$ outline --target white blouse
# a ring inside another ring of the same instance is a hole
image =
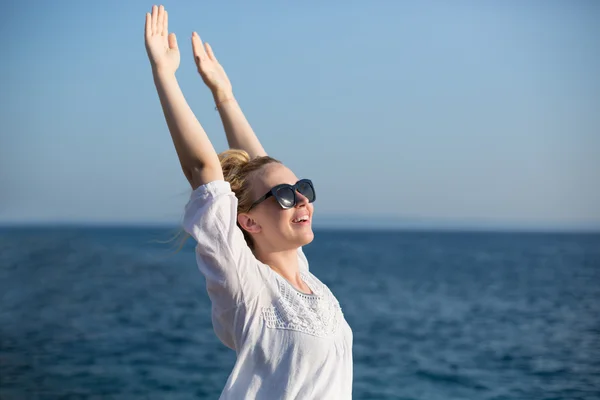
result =
[[[243,234],[237,225],[237,200],[227,181],[213,181],[194,190],[186,207],[183,223],[184,229],[197,240],[196,253],[197,263],[206,280],[207,291],[212,303],[212,322],[216,334],[225,345],[236,351],[237,360],[219,399],[352,399],[352,332],[342,313],[339,303],[327,286],[309,272],[308,262],[300,248],[298,254],[302,278],[314,294],[306,294],[297,290],[284,278],[256,259],[244,239]]]

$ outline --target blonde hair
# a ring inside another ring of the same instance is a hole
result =
[[[246,151],[238,149],[231,149],[218,154],[223,172],[224,178],[230,185],[238,201],[237,214],[244,213],[249,211],[255,199],[253,198],[250,181],[253,174],[267,164],[276,163],[281,163],[280,161],[268,156],[264,156],[256,157],[252,159]],[[250,234],[239,226],[249,247],[253,249],[253,242]]]
[[[253,174],[264,166],[271,163],[281,163],[280,161],[268,156],[260,156],[252,159],[246,151],[239,149],[230,149],[218,154],[225,181],[229,183],[233,192],[238,200],[237,214],[248,212],[255,200],[252,194],[250,179]],[[246,242],[251,249],[253,249],[253,242],[250,234],[246,231],[237,223],[239,228],[242,230]],[[183,235],[178,251],[182,248],[189,236],[185,231],[181,230],[173,239]]]

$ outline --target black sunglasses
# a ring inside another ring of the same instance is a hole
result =
[[[314,187],[312,181],[308,179],[301,179],[295,185],[285,184],[280,184],[275,186],[263,196],[253,203],[248,211],[252,210],[256,206],[265,200],[272,196],[276,199],[280,206],[284,209],[289,209],[297,205],[297,201],[296,192],[298,192],[308,199],[309,203],[315,202],[316,197]]]

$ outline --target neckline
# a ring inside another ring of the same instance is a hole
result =
[[[313,287],[314,286],[309,285],[306,278],[308,276],[302,271],[300,271],[300,275],[305,284],[308,286],[312,293],[306,293],[298,289],[290,282],[285,278],[275,271],[273,270],[269,267],[273,274],[275,274],[277,278],[281,280],[297,293],[300,295],[304,296],[313,297],[318,297]]]

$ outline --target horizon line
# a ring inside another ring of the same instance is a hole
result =
[[[600,226],[564,225],[560,226],[554,225],[525,225],[495,224],[461,225],[427,223],[423,224],[404,224],[391,222],[387,224],[369,223],[348,224],[322,223],[313,224],[313,229],[320,231],[370,231],[423,232],[472,233],[525,233],[568,234],[600,234]],[[31,229],[36,228],[47,229],[52,228],[111,229],[140,229],[144,228],[155,229],[177,229],[181,227],[180,223],[164,222],[107,221],[0,221],[0,229],[14,228],[19,229]]]

